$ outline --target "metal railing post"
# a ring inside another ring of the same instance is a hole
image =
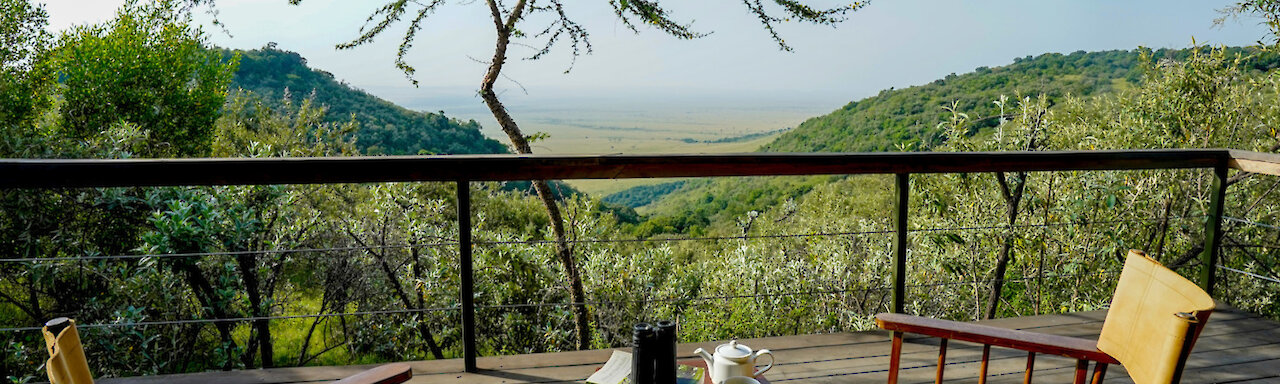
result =
[[[1228,170],[1225,165],[1220,165],[1214,168],[1214,177],[1212,185],[1210,205],[1204,233],[1204,249],[1202,253],[1202,260],[1201,283],[1202,287],[1209,295],[1213,297],[1216,273],[1220,252],[1219,244],[1222,235],[1221,231],[1222,215],[1227,184],[1226,182]]]
[[[894,242],[893,284],[892,305],[892,312],[901,313],[905,312],[905,283],[907,247],[907,229],[909,197],[909,173],[896,173],[895,179],[894,220],[895,237]]]
[[[471,221],[470,194],[469,180],[457,180],[458,241],[459,245],[460,296],[461,306],[464,371],[473,373],[477,371],[476,359],[477,355],[476,346],[473,285]]]

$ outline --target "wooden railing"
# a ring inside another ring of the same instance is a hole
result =
[[[1229,169],[1280,176],[1280,155],[1224,149],[1177,149],[1171,150],[1067,151],[1063,152],[889,153],[774,153],[670,155],[586,155],[564,156],[517,155],[236,159],[135,159],[113,160],[66,159],[0,159],[0,188],[25,188],[304,184],[437,181],[457,183],[463,352],[465,370],[476,372],[476,359],[470,221],[470,181],[553,179],[614,179],[629,178],[862,174],[895,174],[894,253],[892,311],[903,312],[904,304],[910,174],[917,173],[959,173],[1036,171],[1176,169],[1213,169],[1214,181],[1204,247],[1201,284],[1212,295],[1221,234],[1222,210]]]

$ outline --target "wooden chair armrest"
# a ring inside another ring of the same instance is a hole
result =
[[[1038,333],[966,322],[961,322],[893,313],[876,314],[876,323],[880,328],[891,331],[910,333],[1016,349],[1032,352],[1059,355],[1074,358],[1101,362],[1108,364],[1119,364],[1116,359],[1097,349],[1096,341],[1065,336]]]
[[[379,366],[356,374],[343,379],[336,382],[336,384],[394,384],[406,382],[412,377],[411,367],[403,363],[393,363]]]

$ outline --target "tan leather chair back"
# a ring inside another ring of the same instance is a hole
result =
[[[74,320],[66,319],[71,324],[63,328],[55,335],[47,325],[41,330],[46,342],[47,350],[50,355],[45,367],[51,384],[93,384],[94,380],[90,373]]]
[[[1098,349],[1118,359],[1136,384],[1178,383],[1187,357],[1209,316],[1216,307],[1214,300],[1198,286],[1160,264],[1140,251],[1130,250],[1121,274],[1098,343]]]

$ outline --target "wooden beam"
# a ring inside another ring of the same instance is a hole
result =
[[[897,384],[900,367],[900,360],[902,352],[903,336],[903,332],[892,332],[891,350],[890,357],[890,364],[888,374],[888,384]]]
[[[1024,377],[1023,384],[1031,384],[1034,371],[1034,365],[1036,354],[1036,352],[1032,351],[1028,353],[1025,374],[1024,372]]]
[[[946,354],[948,343],[948,339],[941,339],[936,373],[935,378],[935,384],[942,384],[946,365]]]
[[[459,297],[461,304],[461,323],[464,371],[472,373],[478,372],[476,359],[478,354],[476,349],[473,268],[472,257],[472,247],[470,189],[469,180],[457,180],[456,184],[459,254],[459,272],[460,276]]]
[[[982,356],[981,361],[978,383],[981,384],[986,384],[987,380],[988,367],[989,363],[991,345],[987,344],[983,344]]]
[[[1088,360],[1081,359],[1077,361],[1077,363],[1073,384],[1085,384],[1088,377]]]
[[[1246,172],[1256,173],[1277,176],[1275,175],[1280,175],[1280,164],[1255,160],[1241,159],[1231,159],[1228,164],[1231,167]]]
[[[1231,159],[1229,151],[1220,149],[1160,150],[989,152],[823,153],[777,153],[670,155],[589,155],[567,156],[513,155],[402,156],[325,158],[147,159],[0,159],[0,188],[95,187],[202,185],[320,184],[343,183],[471,180],[476,181],[548,179],[597,179],[780,175],[936,173],[979,172],[1210,168],[1224,165]]]
[[[1204,248],[1202,255],[1201,287],[1209,295],[1213,297],[1217,266],[1220,252],[1220,247],[1222,215],[1227,184],[1226,182],[1228,170],[1226,166],[1215,167],[1210,198],[1204,232]]]
[[[1091,381],[1092,384],[1101,384],[1105,376],[1108,366],[1108,364],[1099,362],[1094,364],[1095,366],[1092,380]]]
[[[1230,157],[1228,162],[1228,166],[1246,172],[1258,173],[1276,176],[1280,176],[1280,154],[1255,152],[1251,151],[1233,150],[1228,150]]]
[[[910,175],[905,173],[895,175],[894,224],[895,229],[892,277],[893,281],[892,300],[892,311],[896,313],[905,313],[905,305],[906,265],[908,241],[909,181]]]

